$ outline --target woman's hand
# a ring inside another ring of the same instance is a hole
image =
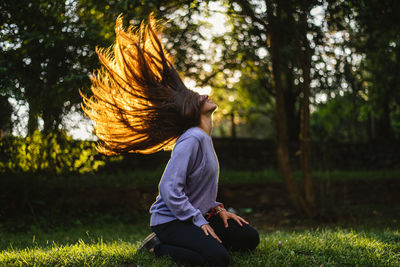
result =
[[[240,226],[242,226],[242,222],[246,224],[249,224],[246,220],[239,216],[233,213],[229,212],[224,209],[220,211],[218,213],[223,221],[226,229],[228,226],[228,219],[232,219],[236,221]]]
[[[212,227],[208,224],[205,224],[200,227],[204,232],[207,236],[210,235],[214,238],[220,243],[222,243],[222,241],[220,239],[215,233]]]

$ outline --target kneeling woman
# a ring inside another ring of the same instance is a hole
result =
[[[92,90],[95,95],[91,98],[84,97],[83,109],[96,123],[96,135],[101,139],[98,148],[102,153],[113,154],[126,152],[141,153],[153,153],[163,149],[173,151],[159,184],[159,193],[155,202],[150,209],[151,217],[150,223],[153,233],[144,240],[140,249],[148,249],[154,252],[156,256],[170,256],[175,262],[196,265],[206,265],[228,266],[230,258],[227,250],[252,250],[259,244],[259,233],[249,225],[247,221],[235,214],[226,211],[222,203],[216,202],[219,171],[219,166],[211,138],[212,124],[212,115],[217,107],[207,95],[201,95],[186,88],[174,67],[171,59],[162,45],[157,33],[157,25],[150,14],[148,26],[144,27],[143,23],[137,32],[130,28],[126,31],[122,28],[122,17],[118,18],[115,30],[117,39],[114,49],[114,57],[110,56],[110,51],[97,50],[100,60],[106,68],[100,70],[97,76],[92,78]]]

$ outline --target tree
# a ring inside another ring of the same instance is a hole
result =
[[[311,115],[311,127],[314,140],[325,142],[333,141],[338,143],[343,142],[351,143],[357,141],[368,142],[367,129],[367,121],[362,121],[362,117],[365,115],[360,107],[364,104],[364,100],[361,97],[354,99],[354,95],[352,91],[348,92],[345,92],[343,96],[337,96],[328,100],[324,103],[319,104],[316,111]],[[355,104],[354,101],[358,101]]]
[[[113,33],[116,17],[121,13],[125,14],[126,24],[136,25],[152,11],[156,11],[157,16],[167,19],[171,16],[177,16],[166,25],[165,34],[168,44],[168,48],[175,57],[178,69],[186,72],[188,76],[196,76],[201,69],[202,58],[197,56],[201,51],[200,44],[201,38],[197,30],[199,26],[193,19],[193,15],[198,11],[199,3],[195,1],[156,1],[134,2],[129,1],[57,0],[40,0],[27,3],[5,0],[0,3],[1,33],[1,46],[2,52],[0,58],[1,67],[0,74],[4,77],[0,86],[0,90],[18,100],[26,101],[29,105],[28,131],[29,135],[39,128],[39,118],[43,121],[44,132],[59,131],[62,127],[62,118],[72,109],[77,109],[81,100],[78,92],[78,88],[89,89],[89,76],[93,69],[98,68],[99,64],[95,51],[95,46],[106,47],[111,45],[114,39]]]
[[[257,78],[263,81],[263,86],[258,87],[269,100],[272,96],[273,101],[264,101],[265,104],[274,102],[275,108],[274,120],[279,166],[287,188],[291,202],[296,209],[306,213],[311,217],[316,216],[316,211],[312,189],[311,178],[310,152],[309,145],[309,103],[311,75],[311,56],[313,51],[307,38],[307,34],[313,33],[318,36],[320,29],[309,25],[308,21],[310,10],[319,2],[313,1],[260,1],[233,0],[225,2],[229,5],[228,13],[235,26],[232,35],[230,47],[234,47],[233,57],[228,62],[232,65],[237,64],[237,68],[243,70],[253,68],[262,70],[254,73],[260,74]],[[300,154],[303,177],[303,187],[304,195],[297,185],[291,169],[288,148],[289,140],[294,140],[300,137],[301,146]],[[262,50],[267,51],[267,56],[263,56]],[[301,127],[301,134],[297,129]]]
[[[86,74],[82,72],[82,68],[80,64],[78,51],[85,53],[83,42],[79,35],[83,32],[76,28],[73,32],[73,26],[72,18],[68,16],[67,7],[63,1],[37,1],[27,4],[22,2],[2,1],[3,37],[8,47],[3,50],[1,61],[9,63],[7,67],[1,71],[8,81],[8,90],[15,98],[27,100],[29,107],[29,116],[28,129],[30,134],[38,128],[38,117],[43,119],[45,131],[57,130],[61,120],[61,115],[70,108],[72,103],[78,102],[78,96],[73,97],[73,88],[84,81]]]
[[[11,105],[8,100],[8,97],[0,94],[0,107],[1,105],[0,114],[0,138],[7,134],[10,134],[12,130],[12,126],[11,117],[13,110]]]
[[[369,125],[367,129],[370,141],[393,142],[396,138],[393,126],[393,117],[400,103],[400,80],[399,76],[400,64],[400,27],[398,14],[400,10],[400,3],[396,1],[379,1],[375,0],[361,1],[351,0],[347,1],[328,1],[326,17],[330,32],[337,33],[344,32],[345,39],[335,45],[351,52],[353,56],[348,55],[337,60],[345,67],[339,79],[344,79],[353,93],[354,99],[359,98],[363,102],[358,108],[366,114],[366,120]],[[358,62],[353,62],[354,55],[359,58]]]
[[[31,135],[38,127],[38,118],[43,119],[44,132],[57,131],[61,122],[62,115],[70,109],[73,105],[79,101],[79,95],[75,93],[75,88],[88,82],[87,71],[84,66],[85,58],[89,50],[84,41],[85,30],[77,25],[71,12],[72,6],[71,2],[68,4],[63,1],[48,1],[18,2],[5,0],[1,2],[2,34],[2,49],[1,62],[6,62],[8,67],[1,69],[1,73],[5,80],[6,85],[2,89],[7,91],[11,95],[18,100],[23,99],[29,104],[29,114],[28,131]]]
[[[266,138],[272,137],[271,128],[272,112],[274,107],[272,80],[269,69],[269,63],[268,59],[265,55],[266,51],[265,34],[258,34],[254,33],[245,17],[241,16],[229,6],[227,7],[227,24],[226,26],[229,30],[220,36],[216,36],[213,40],[213,46],[212,55],[210,62],[212,66],[207,82],[213,89],[213,96],[219,104],[219,110],[214,117],[218,123],[223,122],[229,122],[230,130],[231,134],[229,136],[233,137],[237,134]],[[209,12],[218,12],[210,10]]]

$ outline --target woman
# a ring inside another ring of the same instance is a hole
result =
[[[222,203],[216,202],[219,168],[211,137],[212,125],[212,115],[217,107],[207,95],[201,95],[186,88],[174,67],[171,58],[162,45],[158,35],[159,25],[150,14],[149,23],[144,27],[143,22],[137,31],[130,27],[127,31],[122,28],[122,16],[117,17],[116,30],[116,41],[113,56],[110,50],[95,49],[104,68],[98,71],[97,75],[91,77],[93,97],[89,98],[82,95],[84,101],[83,110],[96,122],[95,131],[100,140],[98,150],[108,155],[126,152],[145,153],[153,153],[162,149],[173,151],[159,185],[159,193],[155,202],[150,209],[151,217],[150,223],[153,233],[146,238],[140,248],[152,251],[158,256],[169,256],[176,262],[194,265],[210,265],[227,266],[229,262],[228,250],[252,250],[259,244],[259,237],[257,231],[248,225],[247,221],[233,213],[227,212]]]

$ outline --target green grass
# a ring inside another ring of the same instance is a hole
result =
[[[129,220],[120,220],[109,215],[101,215],[96,218],[91,216],[80,219],[73,219],[60,226],[48,224],[44,221],[21,232],[8,232],[4,224],[0,229],[0,266],[175,266],[170,260],[157,260],[150,254],[137,254],[137,249],[141,241],[150,231],[148,224],[148,215],[139,215]],[[348,228],[339,226],[329,227],[323,226],[312,229],[295,230],[289,229],[261,230],[261,242],[255,251],[251,253],[232,253],[232,266],[358,266],[400,266],[400,234],[396,227],[377,228],[372,226],[367,228],[361,227]]]
[[[310,230],[299,232],[279,231],[261,234],[261,243],[253,253],[233,253],[232,266],[318,266],[322,265],[339,266],[400,266],[400,232],[389,230],[374,232],[361,232],[336,228],[338,229],[324,229]],[[103,239],[87,241],[81,239],[74,243],[64,244],[51,243],[44,245],[37,245],[33,239],[32,245],[24,249],[10,248],[1,252],[0,257],[0,265],[51,266],[116,266],[128,264],[132,266],[165,266],[172,263],[166,260],[160,261],[156,260],[149,254],[137,255],[138,240],[126,241],[120,239],[104,243]]]

